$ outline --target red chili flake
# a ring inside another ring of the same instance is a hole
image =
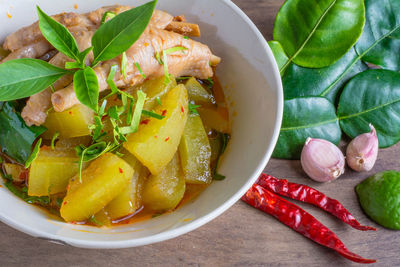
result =
[[[67,112],[71,115],[72,115],[72,111]]]
[[[74,4],[74,9],[78,9],[78,5],[76,4]]]
[[[123,171],[121,168],[120,169],[119,167],[119,171],[122,175]]]
[[[69,191],[70,187],[70,185],[68,183],[66,190]]]
[[[154,135],[154,138],[158,138],[157,134],[155,137]]]
[[[4,186],[0,185],[0,188]]]
[[[161,115],[164,116],[166,115],[167,111],[168,110],[163,110]]]
[[[67,201],[64,201],[63,205],[66,205],[67,203]]]
[[[149,46],[149,43],[145,42],[144,45],[145,47]]]
[[[182,105],[181,106],[181,112],[184,113],[184,109]]]
[[[147,124],[149,123],[150,119],[145,119],[141,121],[140,124],[148,125]]]
[[[167,137],[165,140],[166,143],[170,138],[171,137]]]
[[[20,173],[19,178],[20,179],[26,180],[28,177],[29,170],[27,169],[26,169]]]

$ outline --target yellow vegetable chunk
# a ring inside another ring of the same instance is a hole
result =
[[[171,160],[177,150],[183,131],[187,119],[188,111],[188,101],[187,92],[185,86],[181,84],[170,91],[166,95],[162,100],[162,105],[155,108],[156,113],[166,115],[163,119],[159,120],[155,118],[151,118],[145,119],[146,123],[142,122],[137,132],[128,136],[128,140],[123,146],[131,153],[144,165],[149,169],[152,174],[159,174],[163,169]]]
[[[223,107],[213,108],[205,107],[201,107],[197,109],[199,113],[204,125],[206,128],[210,128],[223,133],[230,133],[229,120],[229,113],[227,109]]]
[[[74,150],[52,150],[47,146],[41,148],[38,156],[32,163],[29,171],[28,188],[28,195],[33,196],[46,196],[50,193],[51,194],[65,192],[70,178],[77,174],[78,170],[78,163],[79,159]]]
[[[92,138],[89,136],[81,136],[83,137],[65,138],[60,138],[57,142],[56,140],[55,146],[56,150],[74,150],[75,147],[82,144],[86,146],[88,146],[90,143]]]
[[[65,138],[77,137],[81,136],[85,136],[90,134],[89,125],[93,124],[93,116],[94,112],[90,109],[82,104],[78,104],[69,109],[62,112],[57,112],[53,111],[49,112],[48,116],[44,124],[44,126],[49,129],[44,133],[43,137],[46,139],[51,139],[56,132],[60,133],[60,137]]]
[[[210,144],[201,119],[199,116],[194,115],[190,115],[185,126],[183,135],[180,143],[179,150],[181,162],[186,182],[192,184],[209,184],[212,180],[210,167],[211,149]]]
[[[181,168],[178,154],[177,152],[171,161],[163,170],[160,174],[156,175],[151,175],[148,180],[145,184],[143,192],[143,202],[145,207],[155,211],[165,211],[173,209],[177,206],[182,199],[184,195],[186,186],[184,177]]]
[[[169,91],[177,86],[176,80],[173,78],[171,78],[169,83],[165,86],[165,77],[163,76],[158,78],[157,78],[146,81],[141,85],[138,88],[138,90],[142,90],[146,95],[147,98],[145,103],[143,109],[151,111],[152,110],[158,105],[157,101],[157,97],[161,100],[165,94],[166,95]],[[135,95],[136,97],[136,92]]]
[[[77,175],[70,180],[69,189],[66,196],[63,201],[60,211],[61,216],[66,222],[87,220],[93,215],[97,213],[122,192],[128,185],[130,180],[134,173],[133,167],[117,156],[111,153],[106,153],[92,162],[82,173],[82,183]]]
[[[134,175],[131,177],[129,185],[115,198],[107,205],[104,209],[112,220],[118,219],[124,217],[133,213],[142,206],[141,196],[144,180],[147,175],[147,171],[145,167],[133,156],[127,152],[123,152],[124,156],[122,157],[134,170]]]
[[[6,174],[10,175],[13,181],[16,182],[21,182],[25,181],[25,175],[24,174],[26,170],[23,166],[17,164],[7,163],[3,163],[3,167]]]
[[[187,89],[188,93],[189,100],[198,103],[213,103],[216,101],[215,100],[211,94],[193,77],[192,77],[186,81],[185,85]]]

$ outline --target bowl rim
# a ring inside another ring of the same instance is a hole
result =
[[[196,219],[185,225],[153,235],[145,237],[126,240],[112,241],[106,241],[84,240],[61,236],[30,228],[22,223],[4,216],[0,213],[0,221],[15,229],[35,237],[59,244],[70,245],[75,247],[95,249],[108,249],[127,248],[147,245],[171,239],[187,233],[200,227],[214,219],[220,215],[236,203],[254,183],[264,169],[270,158],[277,142],[281,126],[283,111],[283,89],[278,66],[271,50],[267,42],[259,30],[246,14],[235,4],[230,0],[219,0],[227,5],[234,12],[242,18],[251,29],[259,41],[263,43],[264,52],[272,59],[273,67],[272,69],[273,75],[276,79],[277,89],[277,101],[276,120],[270,146],[267,149],[264,155],[246,183],[233,195],[223,204],[206,215]]]

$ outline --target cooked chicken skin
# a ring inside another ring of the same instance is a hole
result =
[[[159,77],[164,75],[163,65],[158,62],[155,56],[157,51],[161,55],[163,50],[179,46],[187,48],[185,51],[178,51],[172,54],[167,55],[168,71],[173,75],[177,77],[182,76],[194,76],[201,79],[205,79],[213,76],[213,71],[210,63],[219,64],[219,58],[212,55],[210,49],[205,45],[190,39],[186,39],[181,35],[176,33],[149,27],[132,47],[126,51],[128,60],[127,69],[127,78],[125,81],[119,71],[114,79],[117,87],[124,88],[139,84],[145,80],[135,65],[136,61],[147,78]],[[75,105],[79,102],[75,95],[72,83],[67,87],[54,93],[51,98],[55,111],[60,112],[65,110]],[[94,69],[96,73],[99,83],[99,90],[103,91],[109,88],[106,79],[110,70],[111,66],[116,65],[120,66],[121,56],[114,59],[104,62],[99,66]]]
[[[87,28],[90,31],[99,27],[104,13],[108,11],[118,14],[128,10],[132,7],[128,6],[122,6],[116,5],[114,6],[103,7],[91,12],[84,14],[79,14],[71,12],[67,13],[63,13],[52,16],[52,18],[58,21],[69,29],[76,26]],[[45,40],[39,28],[38,22],[36,22],[29,26],[22,28],[8,36],[3,44],[3,48],[12,52],[38,41]],[[150,25],[158,28],[163,29],[173,20],[173,16],[163,11],[156,10],[153,15]]]
[[[31,44],[18,49],[11,53],[5,58],[0,62],[1,63],[3,63],[9,60],[24,58],[37,58],[41,57],[46,54],[46,53],[52,49],[52,46],[45,40],[43,39]]]

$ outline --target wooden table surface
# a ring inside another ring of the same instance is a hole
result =
[[[0,266],[155,266],[159,265],[166,266],[259,266],[263,265],[274,266],[319,266],[356,265],[342,258],[337,254],[310,241],[280,223],[273,218],[239,201],[221,216],[204,226],[192,232],[169,241],[138,248],[111,250],[90,250],[58,245],[26,235],[0,223]],[[399,169],[400,145],[381,151],[377,163],[371,173],[356,173],[349,170],[338,180],[330,184],[322,184],[312,183],[303,173],[299,162],[272,159],[266,167],[265,171],[278,177],[288,177],[293,181],[310,184],[342,202],[362,224],[377,226],[362,213],[356,198],[354,187],[359,182],[373,173],[389,169]],[[360,232],[312,207],[300,205],[333,230],[343,241],[350,250],[363,256],[378,259],[381,266],[400,266],[400,233],[378,227],[378,232]],[[267,40],[271,40],[274,17],[284,0],[234,0],[255,23]]]

